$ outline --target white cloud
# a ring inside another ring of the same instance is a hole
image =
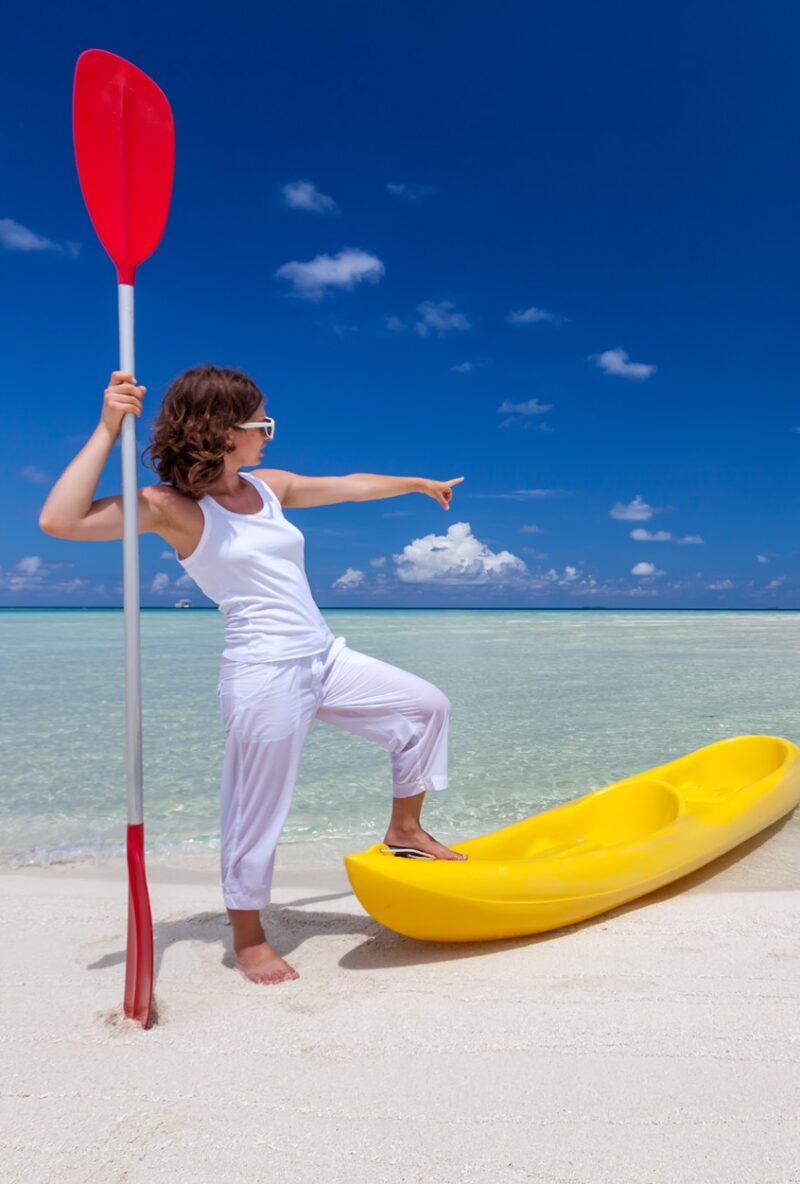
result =
[[[591,357],[605,373],[630,378],[636,380],[644,380],[651,376],[657,369],[654,365],[630,362],[627,353],[622,349],[612,349]]]
[[[546,310],[535,307],[530,307],[524,310],[513,311],[508,314],[507,320],[513,324],[550,323],[557,324],[563,319]]]
[[[767,556],[761,554],[757,554],[756,557],[758,562],[762,564],[767,564],[770,562]]]
[[[525,524],[520,528],[522,533],[537,533],[537,534],[542,532],[541,528],[537,525],[533,524]]]
[[[36,556],[29,556],[22,559],[17,565],[18,569],[26,574],[31,575],[37,573],[42,567],[42,561],[40,557]]]
[[[647,562],[639,562],[631,570],[631,574],[640,577],[652,577],[664,575],[663,571],[657,569],[653,563]]]
[[[363,281],[377,283],[385,273],[385,265],[375,256],[356,248],[346,248],[334,256],[323,254],[308,262],[293,261],[283,265],[277,270],[276,275],[287,280],[294,285],[294,294],[306,299],[320,300],[333,289],[351,290],[355,285]]]
[[[468,373],[474,369],[474,364],[468,361],[451,366],[451,371],[455,373]]]
[[[68,240],[63,246],[29,229],[9,218],[1,218],[0,223],[0,243],[6,250],[28,252],[53,251],[57,253],[66,254],[73,258],[77,258],[81,249],[81,244]]]
[[[731,590],[734,586],[732,579],[724,579],[718,581],[706,584],[706,588],[710,590]]]
[[[34,484],[46,484],[50,482],[50,477],[40,469],[34,466],[24,466],[20,471],[21,476],[26,480]]]
[[[339,208],[333,198],[318,191],[313,183],[307,180],[300,180],[283,185],[282,194],[285,204],[291,208],[321,213],[337,213]]]
[[[386,564],[387,560],[385,556],[381,556],[370,560],[370,565],[377,568],[384,568]]]
[[[617,502],[609,512],[610,516],[618,520],[635,520],[640,521],[649,520],[653,515],[662,511],[652,507],[643,500],[640,494],[637,494],[629,504]]]
[[[401,553],[393,555],[398,578],[405,583],[431,583],[465,585],[480,585],[512,582],[530,574],[523,560],[508,551],[494,552],[472,534],[470,523],[458,522],[449,527],[446,535],[429,534],[406,545]]]
[[[561,489],[551,489],[543,488],[541,489],[523,489],[505,493],[472,494],[471,496],[495,499],[521,501],[531,499],[547,498],[561,495],[569,492]]]
[[[702,544],[703,540],[701,536],[685,536],[681,538],[674,537],[671,532],[660,530],[655,532],[651,532],[643,528],[636,528],[630,532],[630,537],[636,541],[647,542],[674,542],[678,544]]]
[[[542,433],[552,433],[554,429],[546,423],[536,423],[531,420],[521,420],[513,416],[511,416],[499,423],[499,428],[503,429],[517,426],[521,426],[526,430],[531,430]]]
[[[414,326],[415,330],[420,336],[427,337],[433,332],[442,337],[447,331],[465,331],[473,327],[465,314],[454,311],[455,305],[449,299],[439,302],[423,302],[417,307],[421,318]]]
[[[357,587],[363,583],[365,578],[363,571],[349,567],[342,576],[341,576],[330,586],[335,589],[339,588],[347,590]]]
[[[165,572],[157,572],[152,580],[149,589],[151,593],[159,595],[173,593],[177,590],[191,589],[197,587],[194,581],[188,573],[184,573],[174,580]],[[169,552],[162,552],[161,559],[174,559],[174,555]]]
[[[393,332],[403,332],[406,328],[405,323],[399,318],[395,316],[386,316],[384,318],[387,329]]]
[[[506,398],[497,410],[497,414],[506,414],[507,418],[499,424],[499,428],[511,428],[521,424],[526,429],[542,432],[553,432],[547,423],[534,423],[531,417],[544,414],[552,409],[552,405],[542,404],[535,398],[524,402],[515,404]]]
[[[3,217],[0,221],[0,243],[6,250],[29,251],[61,251],[61,247],[56,243],[32,231],[11,219]]]
[[[595,595],[605,590],[598,583],[595,577],[584,573],[581,569],[580,564],[567,564],[560,573],[556,568],[549,569],[546,573],[534,575],[529,583],[535,591],[545,591],[557,588],[566,590],[573,596]]]
[[[508,414],[525,416],[540,415],[552,410],[552,405],[542,404],[535,397],[524,402],[515,404],[506,398],[497,410],[497,414]]]
[[[326,321],[318,321],[317,323],[328,326],[337,337],[344,337],[360,332],[359,326],[345,323],[334,319]]]
[[[14,593],[25,592],[39,592],[71,594],[89,586],[89,581],[78,577],[62,578],[51,578],[59,569],[73,567],[72,563],[47,563],[38,556],[24,556],[12,570],[5,570],[0,566],[0,589]]]
[[[387,191],[394,196],[400,197],[411,202],[415,202],[422,201],[436,192],[435,186],[415,184],[390,182],[386,186]]]
[[[786,576],[779,576],[770,581],[766,586],[766,590],[771,590],[776,589],[782,586],[786,579]]]

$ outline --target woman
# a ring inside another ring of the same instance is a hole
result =
[[[420,812],[426,790],[447,787],[447,739],[451,702],[435,686],[408,672],[348,648],[344,637],[334,637],[312,598],[304,568],[304,535],[283,517],[282,509],[395,496],[414,491],[426,493],[448,510],[455,480],[446,481],[360,474],[338,477],[306,477],[278,469],[239,470],[257,464],[275,429],[258,386],[243,372],[206,365],[188,370],[170,384],[155,423],[149,448],[162,483],[138,490],[138,531],[157,533],[176,549],[176,558],[225,616],[225,637],[217,693],[226,738],[221,787],[221,887],[231,923],[237,969],[254,982],[277,983],[299,975],[267,942],[259,912],[269,902],[276,846],[290,806],[305,738],[314,717],[370,739],[391,753],[394,804],[384,841],[391,850],[406,857],[464,859],[421,829]],[[125,413],[141,416],[145,390],[131,374],[115,371],[110,378],[98,427],[50,492],[39,519],[42,530],[56,537],[82,541],[119,540],[123,535],[122,497],[93,498],[100,474],[118,436]]]

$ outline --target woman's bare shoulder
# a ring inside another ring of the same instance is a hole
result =
[[[196,500],[168,484],[162,483],[147,487],[143,491],[153,509],[157,524],[154,531],[180,550],[185,548],[187,543],[192,547],[199,538],[203,525],[203,513]]]
[[[284,503],[286,491],[293,474],[288,471],[275,469],[254,469],[251,474],[265,482],[270,488],[281,503]]]
[[[166,482],[147,487],[141,491],[149,498],[151,503],[164,517],[168,521],[174,519],[179,523],[187,520],[193,520],[196,516],[192,510],[196,510],[200,513],[196,500]]]

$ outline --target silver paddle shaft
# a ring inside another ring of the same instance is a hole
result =
[[[141,824],[143,820],[143,796],[139,568],[138,493],[138,466],[136,442],[136,416],[129,412],[123,417],[121,430],[123,518],[123,581],[124,603],[126,755],[129,824]],[[135,376],[134,325],[134,285],[118,284],[120,355],[120,369]]]

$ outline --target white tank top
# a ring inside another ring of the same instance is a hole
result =
[[[334,638],[313,599],[304,568],[304,535],[284,517],[279,499],[264,481],[244,471],[240,475],[254,485],[263,499],[262,510],[248,515],[225,509],[209,494],[198,500],[205,521],[201,537],[192,555],[178,560],[204,594],[217,604],[225,619],[225,646],[221,659],[244,662],[273,661],[321,653]]]

